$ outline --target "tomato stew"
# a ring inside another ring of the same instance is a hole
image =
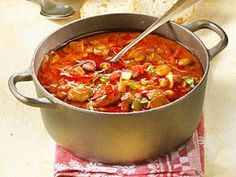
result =
[[[93,35],[70,42],[58,49],[50,52],[45,56],[40,68],[38,75],[38,79],[46,90],[59,99],[69,104],[86,109],[107,112],[127,112],[140,111],[155,108],[172,102],[188,93],[201,79],[203,75],[203,69],[198,59],[184,47],[178,43],[156,35],[149,35],[140,42],[123,56],[118,62],[114,63],[110,62],[111,58],[114,56],[124,47],[141,33],[136,32],[113,32]]]

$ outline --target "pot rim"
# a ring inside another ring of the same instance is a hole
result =
[[[203,83],[207,77],[209,71],[210,59],[208,51],[201,39],[193,32],[186,27],[183,26],[172,21],[169,21],[169,23],[173,24],[179,28],[180,28],[188,33],[190,33],[200,44],[204,50],[204,54],[206,57],[206,65],[203,76],[202,77],[200,81],[192,90],[182,97],[176,100],[165,105],[159,107],[141,111],[133,112],[107,112],[95,111],[82,108],[71,105],[55,97],[46,90],[40,83],[36,75],[35,68],[34,69],[35,63],[35,61],[37,53],[42,44],[43,43],[51,36],[56,33],[60,30],[75,23],[80,23],[81,21],[88,20],[94,18],[104,17],[109,16],[117,16],[115,15],[124,16],[130,15],[133,16],[144,16],[148,18],[155,18],[157,17],[136,13],[138,14],[128,13],[110,13],[112,14],[99,15],[86,18],[77,20],[69,23],[56,30],[43,39],[38,45],[35,50],[32,59],[29,69],[34,82],[37,87],[42,91],[44,96],[55,104],[57,105],[58,104],[67,108],[77,111],[81,111],[85,113],[93,114],[112,115],[128,115],[143,114],[147,112],[151,112],[166,109],[175,105],[185,100],[193,94]],[[187,47],[180,43],[182,45],[186,48],[188,49]],[[68,39],[67,41],[71,40],[72,39]],[[89,36],[91,33],[87,35]],[[168,40],[168,37],[164,37],[167,38]],[[179,41],[174,41],[177,42]]]

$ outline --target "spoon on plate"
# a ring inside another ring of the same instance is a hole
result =
[[[150,26],[142,33],[130,43],[125,47],[111,59],[111,62],[116,62],[129,50],[141,40],[145,37],[163,24],[170,20],[174,18],[179,14],[189,7],[190,7],[194,4],[200,0],[177,0],[177,2],[166,12]]]
[[[60,19],[65,18],[70,16],[75,12],[73,8],[70,6],[62,3],[58,3],[52,0],[32,0],[40,4],[41,8],[40,14],[47,17],[47,18],[52,19]]]

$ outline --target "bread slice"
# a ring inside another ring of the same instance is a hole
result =
[[[85,0],[80,10],[80,14],[81,18],[83,18],[98,15],[112,13],[139,13],[159,17],[167,11],[172,5],[176,3],[177,0]],[[194,11],[194,7],[193,7],[184,11],[183,13],[176,17],[175,21],[179,23],[183,23],[191,19],[192,16]]]
[[[177,0],[132,0],[133,12],[138,13],[150,15],[154,16],[159,17],[165,13],[171,6],[175,4]],[[187,9],[181,14],[179,15],[175,18],[175,21],[179,23],[183,23],[190,19],[191,18],[194,11],[194,7]]]
[[[102,14],[115,13],[125,13],[132,12],[133,10],[132,4],[132,0],[86,0],[83,4],[82,9],[81,7],[80,12],[81,18],[83,18],[98,15]]]

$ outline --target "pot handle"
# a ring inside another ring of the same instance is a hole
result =
[[[31,81],[33,80],[31,75],[29,69],[25,70],[26,71],[16,73],[11,76],[8,81],[8,85],[11,92],[18,100],[27,105],[35,107],[42,107],[51,108],[55,107],[55,103],[52,102],[46,98],[33,98],[22,95],[18,90],[16,86],[16,85],[18,82]]]
[[[217,34],[219,35],[220,39],[219,43],[215,45],[215,46],[210,49],[207,49],[210,59],[210,60],[212,59],[226,47],[228,43],[228,38],[226,34],[222,28],[216,24],[210,21],[204,20],[199,20],[186,25],[184,26],[187,28],[191,31],[194,32],[203,29],[208,29],[213,31]]]

